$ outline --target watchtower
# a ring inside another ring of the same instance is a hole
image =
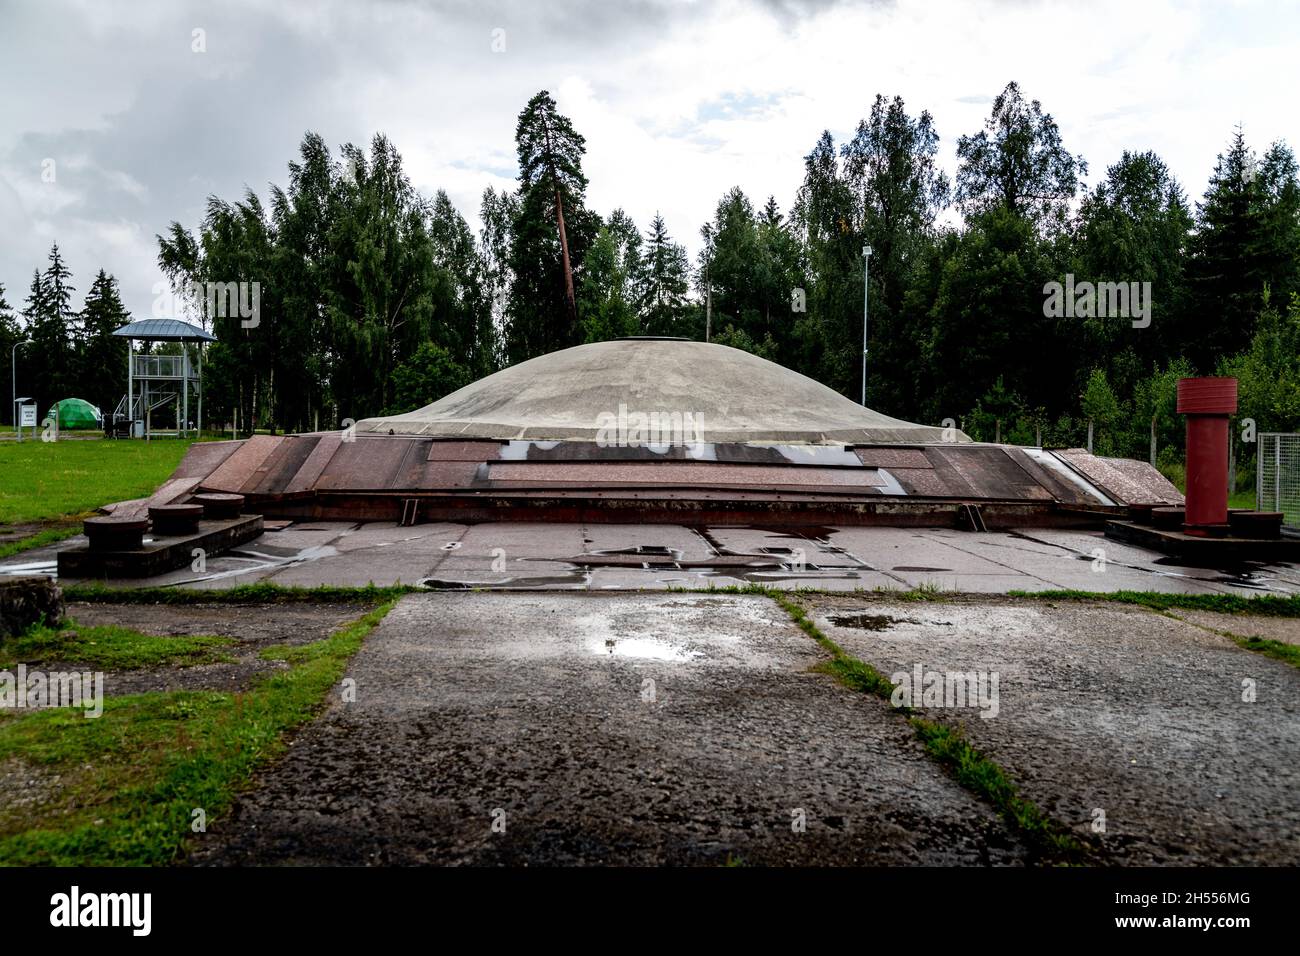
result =
[[[113,415],[109,433],[114,437],[149,437],[154,434],[186,436],[190,433],[190,398],[194,397],[196,406],[195,435],[202,429],[202,358],[204,345],[217,339],[201,328],[178,319],[145,319],[133,322],[114,331],[114,335],[128,339],[128,392],[119,403]],[[136,354],[135,342],[179,342],[183,347],[180,355]],[[172,404],[175,411],[175,429],[156,430],[152,426],[152,413]],[[190,345],[196,345],[197,368],[191,362]]]

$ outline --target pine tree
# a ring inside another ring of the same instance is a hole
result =
[[[683,334],[680,325],[686,308],[689,283],[689,266],[685,248],[679,244],[672,242],[662,216],[657,213],[651,222],[644,259],[644,276],[638,310],[642,317],[643,328],[647,334],[670,336]]]
[[[1226,152],[1219,155],[1203,200],[1197,204],[1196,231],[1191,241],[1190,277],[1193,306],[1188,338],[1188,355],[1202,374],[1212,373],[1217,357],[1244,349],[1253,335],[1268,272],[1261,240],[1263,232],[1263,192],[1253,151],[1248,148],[1241,128],[1235,129]]]
[[[63,314],[69,312],[67,274],[59,258],[56,273],[61,282],[60,297],[56,299],[49,285],[50,273],[34,272],[32,283],[24,309],[28,334],[32,344],[24,348],[27,385],[21,390],[28,391],[36,399],[40,414],[44,414],[53,402],[69,396],[64,391],[72,378],[70,366],[71,353]],[[59,311],[61,301],[63,313]]]
[[[47,291],[47,301],[52,314],[59,319],[64,329],[66,340],[70,350],[81,336],[80,318],[72,308],[72,293],[76,291],[71,284],[71,274],[62,257],[56,241],[52,247],[49,257],[50,264],[47,268],[44,279]]]
[[[598,217],[584,209],[587,180],[581,168],[586,141],[560,112],[548,92],[543,90],[531,99],[519,117],[516,134],[519,169],[519,211],[515,224],[510,264],[515,278],[511,287],[507,344],[508,358],[515,362],[574,344],[579,340],[576,287],[586,253],[601,225]]]
[[[1300,185],[1295,154],[1284,142],[1277,142],[1272,145],[1261,160],[1256,175],[1261,205],[1258,245],[1261,267],[1273,301],[1282,309],[1288,308],[1291,296],[1300,291]]]
[[[127,382],[126,360],[127,340],[112,335],[115,330],[130,322],[130,317],[119,296],[116,280],[101,268],[86,296],[82,311],[84,336],[77,355],[78,378],[77,395],[97,406],[106,414],[111,413],[126,390]]]

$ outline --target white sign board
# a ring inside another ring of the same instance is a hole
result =
[[[25,404],[20,407],[21,416],[20,419],[20,427],[36,427],[37,423],[37,406],[33,404]]]

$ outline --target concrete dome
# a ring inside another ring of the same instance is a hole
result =
[[[715,344],[672,339],[623,339],[573,347],[529,360],[481,379],[425,407],[405,414],[361,420],[355,427],[361,433],[492,439],[599,441],[603,428],[643,416],[679,416],[693,440],[708,442],[865,444],[970,441],[963,433],[899,420],[868,409],[810,378],[743,351]]]

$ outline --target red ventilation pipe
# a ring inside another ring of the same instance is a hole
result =
[[[1233,378],[1180,378],[1177,388],[1177,412],[1186,415],[1186,498],[1184,531],[1189,534],[1203,535],[1226,529],[1228,521],[1228,458],[1229,416],[1237,410],[1237,380]]]

